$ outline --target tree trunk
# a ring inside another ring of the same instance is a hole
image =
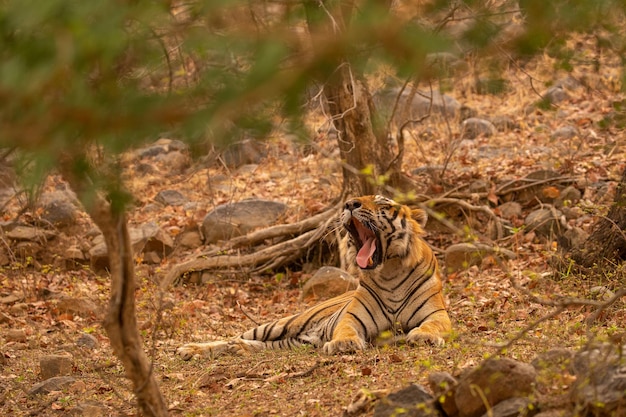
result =
[[[612,262],[626,259],[626,167],[616,191],[615,199],[606,217],[600,218],[595,224],[590,235],[581,248],[575,249],[571,256],[577,263],[585,267],[590,267],[594,265],[604,265],[607,261]]]
[[[168,410],[153,372],[153,365],[144,352],[140,335],[138,331],[135,313],[135,282],[133,256],[124,209],[118,204],[112,204],[92,189],[88,188],[86,173],[77,171],[76,166],[86,167],[86,164],[78,164],[76,158],[61,162],[61,169],[63,176],[77,194],[91,217],[103,234],[107,247],[109,257],[111,280],[111,292],[108,310],[104,319],[104,326],[115,354],[123,364],[127,377],[132,381],[139,408],[144,416],[168,416]]]
[[[337,2],[327,1],[321,9],[317,3],[306,2],[309,31],[313,38],[313,45],[318,48],[318,53],[331,61],[334,69],[330,79],[324,80],[324,95],[328,104],[331,118],[338,132],[338,144],[343,164],[344,196],[385,193],[385,184],[397,188],[401,183],[402,146],[397,155],[393,153],[385,126],[380,121],[364,76],[361,69],[367,60],[365,52],[345,50],[338,46],[334,49],[327,46],[334,40],[328,35],[348,30],[355,9],[352,1]],[[352,66],[351,60],[360,63]]]

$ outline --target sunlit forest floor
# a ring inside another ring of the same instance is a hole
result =
[[[170,267],[193,254],[179,253],[155,267],[137,263],[137,307],[141,332],[172,415],[205,416],[340,416],[360,390],[397,389],[414,382],[426,385],[427,374],[436,370],[455,374],[493,354],[527,361],[552,348],[578,348],[592,338],[607,340],[623,335],[626,316],[623,300],[612,306],[592,322],[587,322],[593,310],[586,306],[572,306],[554,318],[541,320],[555,308],[538,302],[536,298],[553,300],[559,297],[595,298],[599,287],[612,291],[626,285],[624,266],[588,275],[554,267],[551,259],[561,255],[556,241],[527,232],[520,226],[496,244],[515,253],[516,259],[499,262],[490,259],[462,271],[445,274],[444,291],[455,331],[443,349],[430,346],[388,346],[354,354],[328,357],[312,349],[264,352],[237,357],[204,358],[182,361],[174,351],[183,343],[231,337],[259,323],[300,311],[308,306],[300,300],[300,288],[313,271],[296,264],[291,270],[251,275],[237,271],[215,274],[208,283],[178,285],[161,294],[157,284]],[[434,197],[451,194],[466,195],[469,203],[495,206],[483,197],[473,195],[469,185],[481,179],[490,188],[539,170],[550,170],[571,178],[583,192],[575,225],[587,229],[596,216],[605,214],[626,161],[626,145],[619,106],[624,97],[618,90],[621,69],[615,57],[603,57],[598,71],[582,63],[569,74],[555,70],[552,58],[544,55],[519,67],[512,64],[501,73],[508,86],[502,94],[480,95],[473,92],[474,77],[470,69],[447,81],[447,93],[483,117],[508,116],[516,126],[489,137],[462,140],[459,119],[433,116],[416,126],[406,141],[404,170],[417,184],[414,194]],[[0,303],[1,362],[0,415],[136,415],[132,390],[110,348],[98,314],[70,314],[58,312],[48,294],[59,293],[105,307],[108,301],[108,277],[85,268],[74,270],[18,261],[4,268],[1,295],[21,294],[22,299]],[[284,222],[298,221],[322,210],[341,192],[341,170],[334,136],[326,134],[322,114],[315,108],[307,119],[315,145],[309,154],[278,130],[267,141],[270,153],[251,171],[200,164],[178,176],[160,170],[143,177],[129,175],[128,187],[137,201],[129,215],[131,226],[153,221],[170,231],[201,222],[206,213],[219,204],[255,197],[281,201],[290,207]],[[39,360],[43,355],[69,351],[73,365],[71,374],[76,380],[66,389],[39,396],[26,394],[39,381]],[[558,107],[544,109],[534,105],[549,86],[569,75],[580,83]],[[195,211],[171,206],[154,212],[146,209],[158,191],[174,188],[200,204]],[[426,239],[439,251],[464,239],[433,224]],[[541,394],[559,401],[568,384],[560,381]],[[482,227],[469,219],[471,238],[492,244]],[[565,140],[554,138],[553,133],[562,126],[574,126],[578,134]],[[96,337],[97,347],[78,347],[75,340],[84,332]],[[7,337],[11,330],[23,330],[23,337]],[[599,193],[594,184],[604,183],[609,193]],[[538,206],[525,204],[524,215]],[[84,217],[81,222],[87,231],[90,221]],[[591,40],[581,39],[583,45],[591,46]],[[54,176],[46,187],[55,187]],[[434,169],[413,172],[426,166]],[[504,349],[508,341],[520,337]]]

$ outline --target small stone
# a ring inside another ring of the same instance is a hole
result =
[[[564,126],[557,129],[551,134],[551,138],[554,140],[561,140],[565,139],[565,140],[574,138],[575,137],[579,134],[577,129],[575,127],[571,126]]]
[[[42,208],[42,218],[46,220],[57,227],[66,227],[74,225],[78,214],[77,207],[79,204],[75,196],[67,191],[53,191],[55,192],[44,193],[40,199],[40,204]]]
[[[497,129],[490,121],[478,118],[473,117],[465,120],[461,123],[462,137],[465,139],[474,139],[480,136],[490,137],[497,133]]]
[[[615,293],[604,286],[595,286],[589,289],[589,291],[592,298],[598,300],[603,301],[607,301],[612,298],[614,297]]]
[[[458,409],[454,400],[455,392],[458,381],[453,376],[446,372],[433,372],[429,374],[428,379],[429,386],[434,395],[435,399],[448,417],[456,416],[458,413]]]
[[[582,198],[582,194],[580,190],[579,190],[573,186],[569,186],[561,190],[559,197],[554,202],[556,208],[569,207],[572,205],[577,203]]]
[[[24,303],[15,303],[17,304],[12,305],[9,310],[11,314],[15,316],[19,316],[23,315],[27,312],[28,308],[28,304]]]
[[[108,408],[101,404],[96,402],[85,402],[80,404],[74,409],[77,415],[84,417],[103,417],[107,416],[111,414]]]
[[[25,329],[7,329],[5,335],[6,340],[9,342],[20,342],[22,343],[27,341],[27,335]]]
[[[559,247],[562,251],[567,252],[575,248],[582,248],[589,235],[586,231],[578,227],[573,227],[567,230],[562,234],[557,237],[557,242]]]
[[[325,300],[344,293],[349,290],[355,289],[358,285],[358,280],[345,271],[336,267],[324,266],[319,269],[311,278],[306,281],[302,289],[302,293],[300,299],[306,301],[313,300]]]
[[[387,417],[398,416],[398,408],[403,410],[402,416],[411,417],[425,417],[429,416],[436,417],[441,417],[441,414],[435,405],[433,397],[422,387],[416,384],[412,384],[407,387],[399,391],[390,394],[379,401],[374,410],[373,417]]]
[[[50,240],[56,237],[57,233],[53,231],[47,230],[41,228],[22,225],[19,225],[6,232],[6,237],[13,240],[22,241],[45,241]]]
[[[75,378],[68,376],[56,376],[58,377],[53,377],[35,385],[28,391],[28,395],[32,397],[33,396],[43,394],[47,394],[53,391],[59,391],[63,390],[73,384],[76,380]]]
[[[557,372],[561,372],[569,367],[574,356],[574,352],[568,349],[562,348],[557,348],[539,354],[532,360],[531,365],[538,371],[547,369],[551,369]]]
[[[548,105],[552,104],[556,104],[570,99],[570,95],[560,86],[553,86],[546,91],[543,98],[543,102]]]
[[[155,198],[155,201],[167,206],[172,206],[183,205],[187,200],[183,194],[176,190],[164,190],[159,192]]]
[[[169,153],[161,154],[156,156],[155,160],[159,162],[159,165],[167,167],[168,171],[172,174],[178,174],[182,173],[191,165],[191,161],[190,157],[186,154],[182,153],[178,151],[168,152]]]
[[[85,260],[85,256],[82,250],[77,246],[74,245],[67,248],[64,253],[64,257],[67,259],[77,261],[83,261]]]
[[[85,298],[75,298],[69,297],[58,300],[56,307],[60,313],[67,313],[85,318],[101,315],[101,307],[94,302]]]
[[[494,117],[490,119],[491,123],[496,127],[497,131],[501,132],[512,131],[521,127],[512,117],[505,115],[500,115]]]
[[[536,412],[537,408],[530,399],[527,398],[516,397],[510,398],[498,403],[481,417],[532,417]]]
[[[470,193],[486,193],[489,189],[490,187],[489,182],[486,181],[481,179],[477,179],[479,180],[472,181],[469,185],[468,189]]]
[[[501,217],[508,220],[521,217],[522,213],[522,208],[521,204],[517,202],[512,201],[508,202],[502,204],[497,207],[497,209]]]
[[[177,248],[190,249],[194,249],[200,247],[202,244],[202,239],[199,230],[187,230],[182,232],[176,237],[175,241],[175,245]]]
[[[567,229],[561,225],[561,220],[562,212],[551,207],[549,208],[543,208],[535,210],[528,214],[525,220],[526,230],[529,231],[533,231],[538,235],[549,237],[560,234]]]
[[[158,253],[154,251],[149,251],[151,252],[144,252],[142,258],[143,263],[150,265],[159,265],[162,261],[162,259]]]
[[[72,371],[72,359],[71,355],[46,355],[40,358],[40,373],[43,380],[46,380],[53,377],[70,375]]]
[[[226,150],[222,153],[222,159],[225,165],[226,165],[230,168],[237,168],[243,165],[250,164],[258,164],[267,154],[267,149],[266,145],[259,141],[251,139],[246,139],[228,146]]]
[[[87,333],[81,333],[77,340],[76,339],[76,344],[77,346],[89,349],[95,349],[99,344],[98,340],[92,335]]]

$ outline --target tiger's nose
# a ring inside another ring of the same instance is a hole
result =
[[[357,200],[350,200],[346,202],[345,207],[347,210],[352,211],[362,206],[361,202]]]

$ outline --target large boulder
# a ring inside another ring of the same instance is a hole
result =
[[[273,201],[258,199],[251,199],[243,201],[221,205],[207,214],[204,219],[202,225],[202,230],[206,244],[214,243],[220,240],[226,240],[238,236],[244,235],[255,229],[269,226],[273,224],[284,214],[288,207],[284,203]]]
[[[525,397],[532,393],[537,374],[535,368],[529,364],[506,358],[500,359],[490,359],[484,362],[479,366],[461,376],[455,392],[455,401],[460,417],[481,417],[487,410],[486,403],[491,407],[505,400],[516,397]]]
[[[172,252],[174,245],[173,239],[162,229],[154,222],[149,222],[136,228],[129,228],[129,234],[134,255],[142,254],[144,258],[144,262],[151,263],[159,263],[161,259],[168,255]],[[91,267],[96,270],[105,269],[109,267],[108,251],[104,239],[102,235],[98,235],[93,242],[93,246],[89,251]]]

